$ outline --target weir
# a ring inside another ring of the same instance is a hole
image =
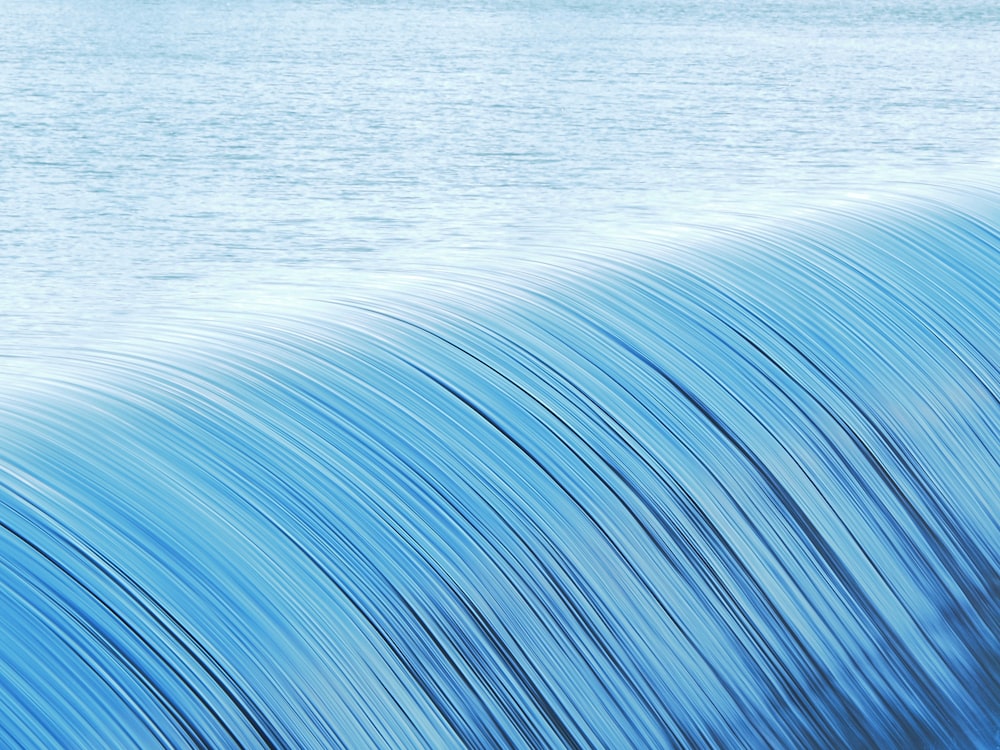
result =
[[[305,310],[252,312],[191,326],[154,320],[146,335],[109,347],[76,348],[6,380],[0,394],[0,744],[5,746],[338,747],[993,747],[1000,699],[1000,338],[1000,192],[969,188],[819,210],[779,222],[746,224],[624,251],[581,251],[431,268],[337,291]]]

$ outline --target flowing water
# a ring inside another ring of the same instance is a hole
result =
[[[1000,11],[994,2],[923,3],[911,2],[555,2],[486,0],[474,3],[253,0],[236,4],[195,0],[41,0],[27,4],[6,0],[0,12],[0,263],[0,334],[43,340],[204,301],[210,303],[277,281],[337,283],[345,266],[389,266],[430,253],[465,257],[521,249],[622,243],[623,238],[724,209],[739,211],[861,190],[892,180],[929,183],[998,162],[996,119],[1000,90]]]
[[[1000,336],[1000,189],[997,185],[1000,11],[990,3],[919,3],[292,2],[45,0],[0,8],[0,620],[0,745],[12,747],[367,747],[992,748],[1000,744]]]

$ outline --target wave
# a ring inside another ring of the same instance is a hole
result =
[[[1000,369],[1000,193],[972,189],[818,210],[771,224],[745,224],[665,239],[631,251],[588,251],[384,275],[297,312],[248,314],[186,326],[162,322],[126,344],[75,349],[24,368],[0,389],[0,608],[0,743],[6,746],[119,747],[899,747],[992,746],[1000,700]]]

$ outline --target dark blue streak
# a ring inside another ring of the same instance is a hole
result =
[[[623,253],[581,253],[376,279],[303,312],[247,315],[190,329],[162,321],[147,337],[109,350],[75,350],[6,380],[0,395],[0,745],[7,747],[549,747],[892,748],[993,746],[1000,706],[1000,300],[1000,194],[970,190],[933,199],[888,201]]]

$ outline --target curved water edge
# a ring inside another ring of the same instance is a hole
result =
[[[0,395],[0,606],[6,625],[0,660],[0,741],[7,746],[307,746],[992,747],[1000,699],[1000,545],[996,493],[1000,475],[1000,193],[983,188],[818,211],[778,223],[738,226],[629,251],[580,252],[383,277],[302,311],[253,313],[188,328],[162,322],[126,345],[72,351],[7,381]]]

